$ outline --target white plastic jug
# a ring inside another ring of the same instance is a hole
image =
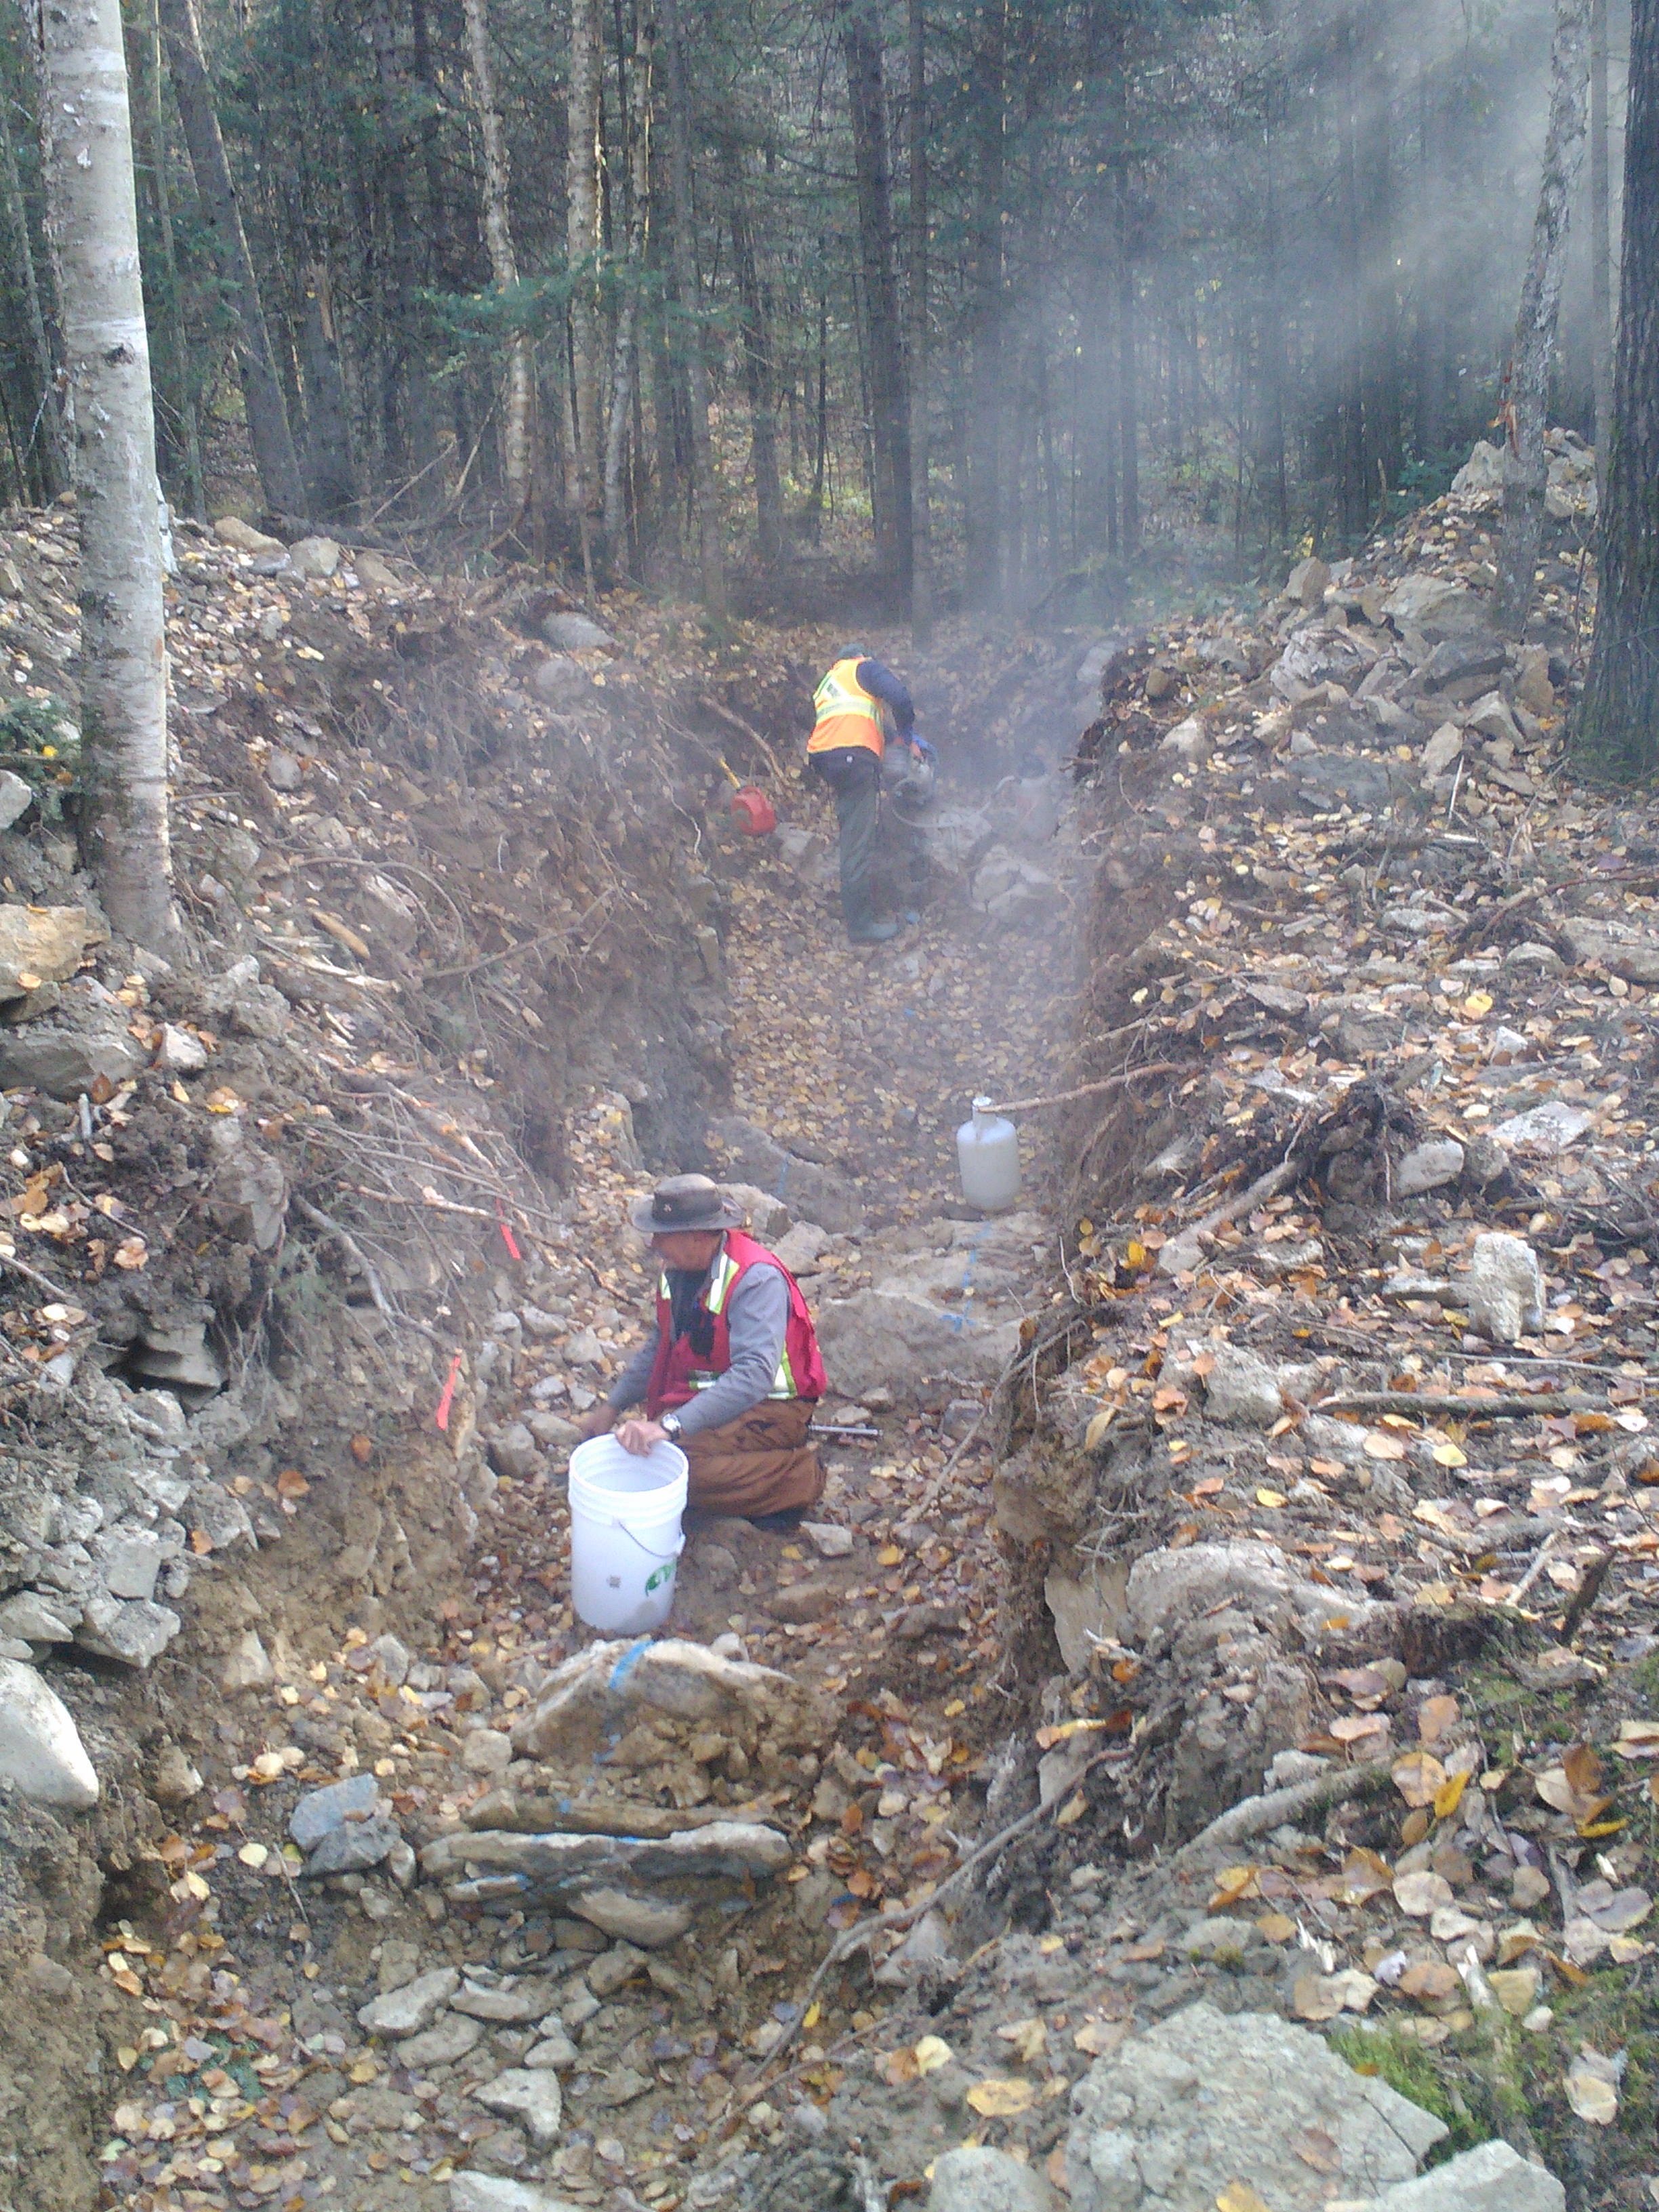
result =
[[[648,1632],[662,1626],[672,1608],[678,1563],[684,1542],[681,1524],[688,1495],[688,1463],[683,1450],[664,1440],[645,1455],[629,1454],[609,1435],[589,1439],[572,1451],[568,1473],[571,1528],[571,1601],[576,1614],[589,1626],[611,1636]]]
[[[994,1114],[990,1098],[981,1096],[973,1101],[973,1119],[958,1128],[957,1138],[960,1178],[966,1202],[988,1213],[1006,1209],[1019,1197],[1020,1168],[1018,1133],[1011,1121]]]

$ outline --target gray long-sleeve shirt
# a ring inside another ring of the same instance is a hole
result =
[[[787,1284],[779,1267],[759,1261],[746,1272],[729,1296],[726,1310],[731,1357],[726,1372],[678,1411],[684,1434],[690,1435],[733,1420],[766,1399],[773,1388],[786,1340],[790,1305]],[[607,1394],[609,1404],[620,1414],[644,1400],[659,1341],[655,1331],[636,1351]],[[699,1288],[708,1280],[707,1273],[697,1280]]]

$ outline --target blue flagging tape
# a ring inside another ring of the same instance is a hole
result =
[[[618,1658],[607,1686],[611,1692],[618,1692],[653,1640],[650,1637],[641,1637]]]

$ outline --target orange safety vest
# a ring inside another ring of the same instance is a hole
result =
[[[884,752],[886,742],[882,703],[861,688],[857,680],[858,659],[848,659],[833,665],[813,694],[817,721],[807,747],[809,757],[835,749],[861,746],[871,749],[879,758]]]

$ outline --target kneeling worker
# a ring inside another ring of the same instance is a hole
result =
[[[826,1379],[805,1297],[780,1260],[741,1231],[742,1211],[724,1190],[703,1175],[670,1178],[629,1209],[632,1225],[647,1237],[664,1263],[656,1296],[656,1336],[644,1344],[583,1425],[587,1437],[612,1431],[624,1449],[643,1455],[661,1437],[681,1445],[690,1462],[689,1506],[700,1511],[747,1518],[765,1528],[792,1528],[823,1492],[824,1479],[807,1432]],[[646,1418],[617,1420],[643,1400]]]

